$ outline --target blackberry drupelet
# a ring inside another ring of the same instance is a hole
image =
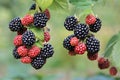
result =
[[[79,24],[75,27],[74,32],[75,36],[80,39],[85,39],[89,32],[89,29],[87,25],[85,24],[81,24],[83,23]]]
[[[17,48],[16,46],[13,50],[13,55],[15,59],[20,59],[22,57],[18,54],[17,49]]]
[[[18,17],[13,19],[12,19],[9,24],[9,29],[14,32],[16,31],[20,31],[23,26],[21,23],[21,19]]]
[[[36,8],[36,4],[34,4],[36,3],[32,4],[29,10],[35,10]]]
[[[94,24],[90,25],[89,24],[90,30],[90,31],[94,32],[98,32],[101,28],[102,24],[101,25],[101,20],[98,18],[96,18],[96,22]]]
[[[97,39],[92,36],[90,38],[89,36],[86,40],[86,42],[87,52],[93,54],[98,53],[98,52],[100,49],[100,43]]]
[[[41,28],[45,27],[48,20],[48,18],[45,13],[35,13],[34,16],[34,26],[40,28]]]
[[[47,58],[52,57],[54,53],[54,52],[53,48],[51,44],[48,43],[43,45],[45,46],[42,48],[40,53],[42,57]]]
[[[36,39],[34,33],[31,31],[27,31],[23,34],[22,39],[22,41],[25,46],[31,46],[35,43]]]
[[[68,37],[64,39],[63,43],[63,47],[70,51],[74,51],[74,49],[75,47],[70,44],[70,42],[71,38],[75,37],[75,35],[72,35],[68,36]]]
[[[38,69],[42,68],[45,63],[46,63],[46,59],[44,59],[41,55],[37,55],[39,56],[35,57],[31,63],[32,67],[36,69]]]
[[[77,22],[78,24],[77,18],[74,17],[74,16],[70,16],[66,18],[64,23],[64,27],[68,30],[70,31],[74,30],[74,27],[75,29]]]

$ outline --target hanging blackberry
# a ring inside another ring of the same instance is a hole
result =
[[[87,50],[88,53],[92,53],[93,54],[98,53],[98,52],[100,49],[100,43],[97,39],[92,36],[90,38],[89,36],[86,40],[86,44]]]
[[[77,23],[78,23],[77,18],[74,17],[74,16],[70,16],[66,18],[64,23],[64,27],[68,30],[71,31],[75,28]]]
[[[96,20],[94,24],[90,25],[89,24],[90,30],[90,31],[94,32],[98,32],[101,28],[102,24],[101,25],[101,20],[98,18],[96,18]]]
[[[29,10],[35,10],[36,8],[36,4],[34,4],[36,3],[32,4]]]
[[[17,49],[17,48],[16,46],[13,50],[13,55],[15,59],[20,59],[22,57],[18,54]]]
[[[52,56],[54,53],[53,48],[51,44],[44,44],[44,47],[42,48],[40,53],[42,57],[47,58],[52,57]]]
[[[23,27],[21,23],[21,19],[18,17],[13,19],[12,19],[10,23],[9,24],[9,29],[14,32],[16,31],[20,31],[22,27]]]
[[[35,57],[31,63],[32,67],[36,69],[38,69],[42,68],[45,63],[46,63],[46,59],[44,59],[41,55],[37,55],[39,56]]]
[[[48,18],[45,13],[35,13],[34,16],[34,23],[35,27],[41,28],[45,27],[48,20]]]
[[[23,44],[27,46],[31,46],[35,43],[36,39],[34,33],[33,32],[29,30],[30,31],[27,31],[23,34],[22,39]]]
[[[82,39],[86,38],[87,34],[89,33],[89,29],[87,25],[85,24],[81,24],[83,23],[79,24],[75,27],[74,32],[74,33],[77,38]]]
[[[64,39],[63,43],[63,47],[70,51],[74,51],[74,49],[75,47],[70,44],[70,42],[71,38],[75,37],[75,35],[72,35],[68,36],[68,37]]]

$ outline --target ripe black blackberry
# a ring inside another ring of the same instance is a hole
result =
[[[46,58],[53,57],[51,56],[55,53],[54,52],[52,45],[48,43],[49,44],[44,44],[44,47],[42,48],[40,53],[42,57]]]
[[[98,53],[98,52],[100,49],[100,43],[95,37],[91,36],[92,37],[88,37],[86,40],[86,42],[87,52],[93,54]]]
[[[38,69],[42,68],[45,63],[46,63],[46,59],[44,59],[41,55],[37,55],[39,56],[35,57],[31,63],[32,67],[36,69]]]
[[[18,16],[17,18],[12,19],[9,24],[9,29],[14,32],[14,31],[18,31],[22,29],[21,28],[24,26],[21,24],[21,20]]]
[[[78,23],[77,18],[74,17],[74,16],[70,16],[66,18],[64,23],[64,27],[68,30],[71,31],[75,28],[77,23]]]
[[[101,25],[101,20],[98,18],[96,18],[96,22],[94,24],[90,25],[89,24],[90,30],[90,31],[94,32],[98,32],[101,28],[102,24]]]
[[[40,28],[41,28],[45,27],[48,20],[48,18],[45,13],[35,13],[34,16],[34,26]]]
[[[74,32],[75,36],[80,39],[82,39],[86,38],[87,34],[88,36],[89,30],[89,29],[87,25],[85,24],[81,24],[83,23],[79,24],[75,27]]]
[[[20,59],[22,57],[18,54],[17,49],[17,48],[16,46],[13,50],[13,55],[15,59]]]
[[[36,8],[36,4],[34,4],[36,3],[32,4],[29,10],[35,10]]]
[[[69,35],[68,37],[64,39],[63,43],[63,47],[70,51],[74,51],[74,49],[75,47],[70,44],[71,37],[72,38],[76,36],[74,35]]]
[[[25,46],[31,46],[35,43],[36,39],[34,33],[31,31],[26,31],[22,36],[22,41]]]

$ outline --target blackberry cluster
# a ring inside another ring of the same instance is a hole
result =
[[[22,40],[23,44],[27,46],[31,46],[35,43],[36,39],[34,33],[31,31],[26,31],[22,36]]]
[[[64,27],[68,30],[71,31],[75,28],[77,23],[78,23],[77,18],[74,17],[74,16],[70,16],[66,18],[64,23]]]
[[[74,32],[75,36],[79,39],[85,39],[89,32],[89,29],[87,25],[85,24],[79,24],[75,27]]]
[[[63,47],[70,51],[74,51],[74,49],[75,47],[70,44],[70,40],[74,37],[76,36],[74,35],[69,35],[68,37],[64,39],[63,43]]]
[[[52,57],[54,53],[54,51],[52,45],[48,43],[51,37],[50,36],[49,30],[47,29],[50,29],[46,27],[47,23],[47,22],[50,18],[50,13],[48,9],[47,9],[44,11],[43,12],[39,6],[40,11],[36,11],[36,6],[37,8],[36,4],[32,4],[32,5],[29,10],[30,12],[30,10],[34,10],[32,14],[26,14],[24,17],[20,18],[19,17],[15,18],[14,19],[10,21],[9,25],[9,29],[13,32],[17,32],[17,34],[13,40],[13,41],[15,48],[13,50],[13,57],[16,59],[20,59],[21,62],[25,64],[31,64],[33,68],[38,69],[42,68],[42,66],[46,63],[46,59]],[[44,38],[41,38],[41,36],[44,36]]]
[[[90,53],[95,54],[96,52],[97,54],[100,49],[100,41],[99,41],[94,37],[93,36],[88,38],[87,37],[86,42],[87,52]]]
[[[9,29],[12,31],[20,31],[22,29],[23,25],[21,24],[21,20],[18,16],[17,18],[14,18],[14,19],[10,21],[9,25]]]
[[[101,25],[101,20],[98,18],[96,18],[96,22],[94,24],[90,25],[89,24],[90,31],[94,32],[98,32],[101,28],[102,24]]]
[[[40,28],[41,28],[45,27],[48,20],[48,18],[46,14],[44,13],[35,13],[34,16],[34,26]]]

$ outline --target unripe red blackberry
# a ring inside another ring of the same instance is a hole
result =
[[[31,24],[32,22],[33,24],[33,16],[29,14],[26,14],[21,20],[22,25],[27,26]]]
[[[38,28],[42,28],[45,27],[48,20],[48,18],[45,13],[35,13],[34,16],[34,26]]]
[[[51,37],[50,38],[50,33],[46,31],[45,33],[44,31],[44,41],[47,42],[49,41]]]
[[[12,19],[9,24],[9,29],[14,32],[15,31],[20,31],[23,26],[21,23],[21,19],[18,17],[13,19]]]
[[[77,18],[74,17],[74,16],[70,16],[66,18],[64,23],[64,27],[68,30],[71,31],[75,28],[77,23],[78,23]]]
[[[46,63],[46,59],[44,58],[39,54],[39,55],[32,60],[31,64],[33,68],[38,69],[42,68],[45,63]]]
[[[70,44],[73,46],[77,46],[79,42],[79,39],[77,37],[73,37],[72,39],[71,37]]]
[[[74,49],[75,47],[70,44],[71,37],[72,38],[76,36],[72,35],[69,35],[68,37],[64,39],[63,43],[63,47],[70,51],[74,51]]]
[[[99,57],[98,63],[98,67],[101,69],[105,69],[109,68],[110,64],[109,60],[102,57],[100,59]]]
[[[77,46],[76,45],[74,50],[75,52],[76,53],[81,55],[85,53],[86,49],[86,45],[83,43],[79,43]]]
[[[51,44],[47,43],[48,44],[44,44],[44,46],[41,50],[40,55],[45,58],[48,58],[53,56],[54,52],[53,48]]]
[[[89,32],[89,29],[87,25],[85,24],[79,24],[75,27],[74,32],[75,36],[79,39],[85,39]]]
[[[15,47],[13,50],[13,55],[15,59],[20,59],[22,57],[18,54],[17,49],[19,47]]]
[[[109,70],[110,75],[115,76],[117,73],[118,72],[116,67],[111,67]]]
[[[32,46],[29,50],[28,52],[28,56],[32,58],[36,57],[40,52],[40,48],[36,46]]]
[[[18,35],[14,38],[13,42],[15,46],[19,46],[22,45],[22,35]]]
[[[22,41],[25,46],[31,46],[35,43],[36,39],[34,33],[31,31],[27,31],[23,34],[22,39]]]
[[[98,52],[100,49],[100,43],[95,37],[91,36],[92,37],[88,37],[86,40],[86,44],[87,50],[88,53],[92,53],[93,54],[98,53]]]
[[[96,20],[94,24],[90,25],[89,24],[90,30],[90,31],[94,32],[98,32],[101,28],[102,24],[101,25],[101,20],[98,18],[96,18]]]
[[[86,22],[86,24],[91,25],[95,23],[96,19],[96,17],[94,15],[90,14],[88,15],[87,15],[85,20]]]
[[[19,46],[17,49],[18,54],[22,57],[23,57],[27,56],[28,50],[25,46]]]
[[[20,59],[22,63],[27,64],[31,63],[32,61],[32,59],[30,57],[26,56],[24,57],[23,57]]]

